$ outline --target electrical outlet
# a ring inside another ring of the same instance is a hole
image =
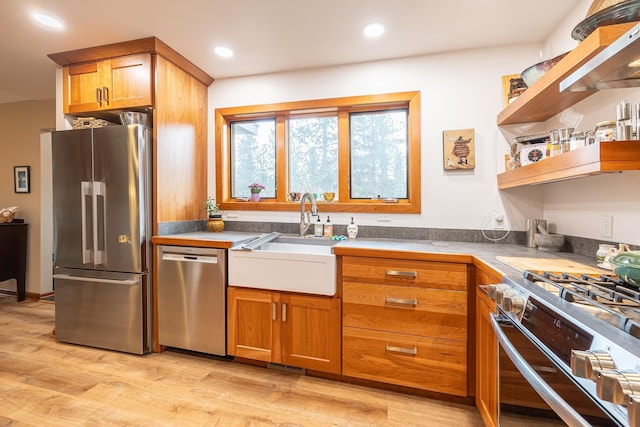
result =
[[[239,213],[235,212],[230,212],[226,214],[226,218],[230,218],[229,219],[233,218],[234,219],[239,218]]]
[[[505,218],[503,213],[495,213],[493,217],[493,229],[504,229],[505,227]]]
[[[612,238],[613,234],[612,232],[613,228],[613,217],[608,215],[603,215],[602,218],[602,226],[601,231],[602,237],[611,238]]]
[[[377,216],[377,221],[380,222],[391,222],[391,216],[386,214],[381,214]]]

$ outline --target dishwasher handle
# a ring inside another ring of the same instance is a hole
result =
[[[214,264],[218,264],[218,256],[191,254],[163,253],[162,260],[165,261],[188,262],[201,263]]]

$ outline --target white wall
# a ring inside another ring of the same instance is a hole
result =
[[[507,46],[345,66],[231,79],[216,80],[209,89],[210,157],[209,189],[212,196],[215,188],[214,130],[213,113],[215,108],[393,92],[419,90],[421,94],[422,178],[422,213],[418,215],[391,215],[392,222],[379,223],[375,214],[353,214],[358,224],[373,225],[471,229],[489,228],[493,212],[504,211],[513,230],[524,230],[526,218],[546,218],[553,231],[575,236],[635,244],[640,244],[640,228],[636,226],[640,211],[640,191],[632,184],[639,177],[635,171],[501,191],[497,190],[496,173],[504,171],[504,156],[509,150],[508,138],[556,128],[573,127],[580,130],[593,129],[598,121],[615,119],[615,104],[624,99],[630,102],[640,102],[640,89],[602,91],[544,123],[497,128],[496,116],[503,109],[500,76],[519,73],[531,65],[575,48],[579,42],[571,38],[571,31],[585,16],[591,1],[582,0],[577,8],[563,21],[542,45]],[[442,165],[442,130],[474,127],[476,136],[476,168],[472,171],[444,171]],[[225,212],[230,220],[298,222],[300,215],[292,212],[240,212]],[[601,234],[602,215],[613,215],[613,238],[604,238]],[[336,224],[347,224],[351,213],[330,215]]]
[[[504,107],[500,76],[517,73],[538,60],[540,45],[527,45],[458,52],[305,71],[216,80],[209,89],[210,194],[214,194],[215,173],[213,111],[217,108],[259,104],[417,90],[421,92],[422,182],[422,213],[418,215],[392,215],[391,222],[378,223],[376,215],[341,213],[330,216],[338,224],[347,224],[350,216],[355,216],[356,222],[365,225],[410,226],[441,228],[477,229],[489,226],[492,212],[507,209],[508,216],[539,216],[541,212],[525,198],[525,204],[503,206],[503,201],[497,190],[496,175],[496,162],[502,162],[509,147],[496,126],[496,115]],[[449,129],[459,129],[474,128],[476,139],[476,169],[471,171],[443,171],[442,131]],[[274,221],[299,222],[299,212],[241,212],[225,212],[243,221]]]

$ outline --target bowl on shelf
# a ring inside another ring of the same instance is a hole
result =
[[[635,285],[640,285],[640,251],[626,251],[613,255],[609,256],[608,261],[616,275],[621,279],[628,283]]]
[[[553,58],[533,65],[524,70],[521,74],[521,76],[528,87],[530,87],[535,83],[549,70],[565,57],[569,52],[567,52]]]

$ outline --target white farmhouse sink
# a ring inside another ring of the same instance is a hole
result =
[[[229,250],[228,262],[229,286],[236,286],[323,295],[334,295],[336,291],[336,260],[331,247],[338,241],[306,238],[284,237],[278,237],[250,250]]]

